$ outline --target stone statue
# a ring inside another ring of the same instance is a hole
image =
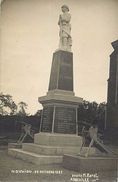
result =
[[[61,7],[63,14],[60,15],[59,18],[58,24],[60,28],[60,32],[59,33],[60,39],[59,48],[63,50],[70,51],[71,51],[72,42],[71,33],[70,35],[71,31],[71,24],[70,26],[71,15],[70,15],[68,6],[64,5]]]

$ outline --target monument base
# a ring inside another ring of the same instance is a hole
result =
[[[64,91],[56,89],[52,91],[49,91],[46,96],[39,97],[39,102],[43,105],[43,109],[41,122],[40,129],[41,132],[59,133],[68,134],[77,134],[78,136],[78,109],[79,105],[83,103],[83,99],[79,97],[74,96],[74,93],[70,91]]]
[[[92,157],[92,156],[87,157],[81,156],[65,155],[64,154],[63,161],[63,167],[65,167],[67,169],[76,171],[80,173],[82,172],[87,173],[96,173],[106,171],[117,171],[117,166],[118,158],[107,156],[103,156],[105,157],[101,156],[101,157],[99,156]]]
[[[118,158],[110,157],[102,157],[98,156],[94,157],[90,156],[88,158],[80,156],[64,155],[63,160],[63,167],[70,170],[78,172],[78,173],[72,175],[71,180],[72,181],[83,181],[90,182],[95,181],[106,182],[116,182],[117,180],[117,166]]]
[[[58,134],[42,133],[37,133],[39,134],[35,134],[34,141],[34,143],[23,143],[22,145],[22,149],[17,149],[9,148],[8,150],[8,154],[14,157],[30,162],[37,164],[45,164],[62,163],[64,153],[65,154],[69,154],[76,155],[79,153],[82,142],[82,138],[81,137],[76,135],[62,134]],[[90,154],[95,154],[95,148],[91,148]],[[84,154],[87,150],[87,149],[86,146],[83,150]]]
[[[8,148],[12,148],[21,149],[22,148],[22,144],[14,143],[8,143]]]
[[[21,159],[25,161],[40,165],[43,164],[55,164],[62,163],[62,156],[55,156],[45,155],[41,155],[34,153],[26,151],[24,151],[20,149],[9,149],[8,152],[9,155],[16,158]]]
[[[51,70],[49,85],[48,91],[46,95],[38,98],[39,103],[41,103],[43,107],[42,115],[41,120],[40,131],[42,132],[70,134],[77,134],[78,136],[78,111],[79,105],[83,103],[83,99],[79,97],[75,96],[75,94],[73,90],[73,53],[71,52],[61,50],[57,50],[57,51],[53,53],[52,65]]]

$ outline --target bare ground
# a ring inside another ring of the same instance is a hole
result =
[[[13,157],[8,156],[7,152],[7,148],[1,148],[0,151],[0,182],[90,182],[95,182],[95,179],[93,179],[89,178],[88,181],[85,180],[85,177],[83,180],[80,178],[72,178],[72,175],[76,174],[77,175],[80,173],[78,172],[70,171],[65,169],[60,165],[37,165],[23,161],[19,159],[11,158]],[[97,182],[117,182],[116,178],[113,177],[114,173],[112,171],[108,173],[98,173],[99,179]],[[45,174],[50,171],[52,171],[56,173],[54,174]],[[56,174],[57,172],[61,172],[61,174]],[[44,171],[44,174],[41,173],[41,171]],[[21,170],[23,171],[20,171]],[[28,170],[30,171],[27,171]],[[25,173],[22,173],[23,172]],[[29,172],[31,173],[28,173]]]

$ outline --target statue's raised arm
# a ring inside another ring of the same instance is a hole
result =
[[[71,24],[70,26],[71,15],[70,15],[68,6],[64,5],[61,7],[63,14],[60,14],[58,24],[60,28],[60,32],[59,33],[60,39],[59,48],[66,51],[71,51],[72,42],[71,33]]]

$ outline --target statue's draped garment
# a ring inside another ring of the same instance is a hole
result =
[[[60,31],[59,34],[60,38],[60,42],[59,47],[63,49],[70,50],[71,48],[72,43],[71,34],[71,24],[70,26],[71,15],[67,12],[65,13],[64,13],[59,16],[59,21],[58,23],[60,27]]]

